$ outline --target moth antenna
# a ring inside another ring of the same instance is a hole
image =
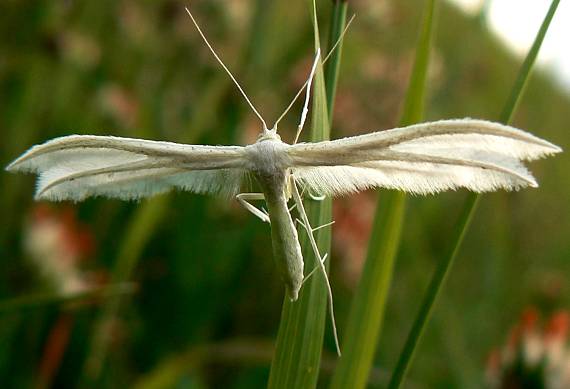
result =
[[[305,88],[310,83],[308,78],[300,88],[287,107],[284,111],[279,117],[276,121],[273,128],[277,128],[277,125],[290,110]],[[325,64],[343,39],[349,27],[355,18],[354,14],[347,23],[342,33],[328,53],[323,59],[322,63]]]
[[[200,35],[213,55],[216,59],[232,80],[251,108],[257,117],[259,118],[263,125],[264,132],[268,130],[265,120],[263,118],[254,106],[243,89],[238,82],[231,72],[223,62],[217,54],[209,42],[199,26],[197,22],[191,13],[188,7],[185,7],[186,12],[187,12]]]
[[[302,111],[300,120],[295,138],[293,143],[296,144],[300,135],[301,131],[303,130],[304,124],[306,120],[308,112],[308,106],[310,98],[311,86],[316,70],[318,62],[320,58],[320,48],[318,48],[317,51],[307,82],[305,100]]]
[[[327,54],[323,60],[323,64],[326,63],[332,54],[343,40],[346,33],[349,27],[355,18],[356,14],[353,14],[347,23],[341,34]]]

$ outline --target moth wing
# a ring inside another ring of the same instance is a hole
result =
[[[287,149],[295,178],[314,192],[325,195],[340,195],[377,187],[395,189],[416,194],[428,194],[462,187],[477,192],[487,192],[499,189],[514,190],[529,186],[533,187],[538,185],[521,161],[536,159],[559,152],[560,148],[527,132],[509,126],[482,120],[464,119],[431,122],[330,141],[294,145]]]
[[[92,196],[102,196],[126,199],[137,199],[150,196],[176,188],[197,193],[210,193],[230,196],[238,192],[244,175],[243,148],[239,146],[213,146],[191,145],[106,136],[73,135],[54,139],[33,147],[9,165],[6,170],[13,171],[33,172],[38,174],[36,198],[51,200],[72,200],[79,201]]]

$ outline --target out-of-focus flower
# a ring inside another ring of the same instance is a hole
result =
[[[158,34],[151,20],[151,16],[144,12],[144,8],[136,2],[122,1],[119,8],[119,20],[122,31],[129,43],[141,47],[149,47],[156,43],[155,39]]]
[[[539,315],[535,309],[529,308],[524,312],[520,321],[512,330],[507,343],[502,350],[494,350],[489,359],[487,369],[487,381],[490,388],[510,389],[527,388],[564,389],[570,388],[570,347],[568,347],[568,332],[570,324],[570,316],[568,312],[561,311],[552,315],[544,326],[540,325]]]
[[[342,259],[340,263],[342,268],[343,279],[350,287],[355,286],[360,276],[364,262],[368,239],[370,234],[375,204],[374,197],[369,193],[360,193],[345,199],[341,199],[334,202],[333,211],[335,223],[334,228],[334,240],[335,252],[339,253]]]
[[[134,96],[127,90],[119,85],[110,83],[104,85],[99,91],[98,95],[101,108],[104,112],[110,116],[125,128],[131,128],[136,127],[136,121],[138,116],[139,106],[138,102]]]
[[[222,10],[226,12],[229,18],[229,23],[232,29],[241,31],[246,28],[251,17],[252,7],[250,2],[242,1],[233,1],[229,2],[224,0],[218,2]]]
[[[87,289],[89,285],[78,266],[81,260],[93,250],[93,239],[89,230],[78,223],[72,208],[56,209],[41,203],[34,208],[32,213],[25,226],[23,237],[24,248],[31,260],[50,283],[62,294],[73,294]]]
[[[101,50],[96,40],[95,40],[88,35],[79,31],[67,31],[59,36],[63,56],[68,61],[80,67],[88,69],[95,67],[99,64],[101,55]]]

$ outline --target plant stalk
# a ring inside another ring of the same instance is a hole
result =
[[[456,225],[453,242],[438,266],[429,285],[411,330],[406,340],[404,347],[392,376],[388,387],[392,389],[399,388],[408,370],[418,345],[425,330],[426,325],[430,318],[433,308],[458,253],[480,199],[480,194],[469,193],[464,204],[459,221]],[[510,123],[519,101],[523,93],[539,51],[549,26],[559,4],[559,0],[553,0],[534,41],[520,69],[513,87],[500,116],[500,121],[506,124]]]
[[[405,210],[406,196],[403,192],[389,191],[381,191],[378,196],[378,202],[366,260],[360,281],[353,299],[343,346],[344,355],[340,360],[331,383],[331,388],[337,389],[346,388],[364,388],[367,384],[382,327],[388,294],[393,273],[393,269],[399,243]],[[400,125],[404,126],[421,121],[423,116],[425,89],[433,31],[435,0],[428,0],[425,6],[423,20],[416,49],[416,55],[401,118]]]

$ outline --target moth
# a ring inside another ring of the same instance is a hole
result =
[[[312,228],[303,207],[302,199],[304,192],[319,196],[339,196],[374,188],[394,189],[421,195],[462,188],[477,192],[488,192],[500,189],[515,190],[526,187],[538,187],[537,183],[523,163],[560,152],[560,147],[524,131],[503,124],[469,118],[435,121],[329,141],[310,143],[296,143],[307,116],[312,80],[321,57],[318,49],[306,83],[289,106],[270,129],[237,81],[210,45],[190,12],[186,9],[200,34],[217,60],[228,74],[263,125],[256,143],[245,146],[224,146],[192,145],[108,136],[74,135],[57,138],[31,148],[7,167],[9,171],[38,173],[36,199],[56,201],[67,200],[80,201],[89,197],[102,196],[129,200],[152,196],[175,188],[185,191],[234,197],[247,209],[264,221],[270,223],[274,259],[290,300],[296,300],[304,280],[304,265],[296,227],[287,202],[292,198],[301,218],[299,222],[307,232],[322,272],[326,276],[323,263],[327,256],[321,256],[314,240]],[[277,124],[303,90],[307,91],[295,142],[291,144],[282,141],[277,131]],[[263,193],[239,193],[242,183],[248,175],[254,177]],[[267,211],[256,208],[249,201],[265,199]],[[332,294],[327,280],[329,299],[332,313]]]

